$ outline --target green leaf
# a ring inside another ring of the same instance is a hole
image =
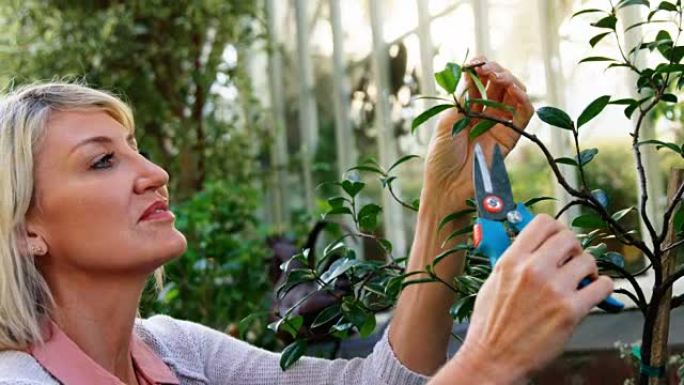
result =
[[[447,69],[451,70],[454,79],[456,84],[456,88],[461,79],[462,73],[462,67],[459,65],[455,63],[449,62],[451,63],[447,63]]]
[[[569,130],[574,130],[574,123],[567,113],[560,109],[553,107],[542,107],[536,111],[539,118],[544,122],[548,124],[553,126],[558,127]]]
[[[447,243],[458,236],[471,233],[473,231],[473,227],[471,226],[466,226],[453,232],[442,242],[442,246],[446,245]]]
[[[580,115],[577,120],[577,129],[588,122],[599,114],[607,105],[610,101],[610,95],[605,95],[596,99],[588,105]]]
[[[616,221],[619,221],[630,212],[635,209],[633,208],[635,207],[629,207],[614,213],[614,214],[611,215],[611,218]]]
[[[617,4],[616,8],[623,8],[628,6],[639,5],[643,5],[650,8],[650,4],[648,0],[622,0],[621,2]]]
[[[595,47],[596,44],[606,36],[610,34],[612,32],[606,32],[598,34],[591,38],[589,42],[592,48]]]
[[[667,148],[673,151],[678,154],[683,155],[682,150],[679,145],[669,142],[665,142],[658,140],[645,140],[647,141],[642,141],[638,143],[638,145],[651,144],[655,144],[656,146],[656,150],[660,150],[662,148]]]
[[[580,15],[590,13],[595,13],[599,12],[604,13],[608,13],[607,11],[600,9],[585,9],[577,12],[572,15],[571,18],[573,18]]]
[[[334,321],[341,315],[340,305],[333,305],[326,308],[317,315],[312,324],[310,328],[316,328],[327,324]]]
[[[684,72],[684,64],[662,64],[664,65],[659,65],[656,69],[655,73],[667,73],[680,72]]]
[[[343,207],[345,203],[350,201],[347,198],[339,196],[335,197],[333,197],[328,199],[327,201],[331,208],[336,208]]]
[[[377,239],[377,240],[380,245],[385,251],[386,253],[391,254],[393,249],[392,243],[386,239]]]
[[[381,212],[382,208],[378,205],[373,203],[369,203],[361,208],[357,215],[357,219],[361,228],[368,231],[372,231],[376,229],[377,225],[377,214]]]
[[[596,62],[611,61],[615,62],[616,60],[612,58],[599,56],[594,56],[590,57],[587,57],[579,61],[578,64],[580,63],[591,62]]]
[[[602,228],[607,227],[603,219],[594,214],[585,214],[577,217],[572,221],[572,226],[576,227],[587,228]]]
[[[609,199],[607,195],[603,190],[599,189],[594,189],[591,193],[594,198],[598,201],[603,208],[607,208],[607,207],[609,203]]]
[[[379,167],[367,165],[360,165],[347,169],[346,172],[355,171],[353,170],[372,172],[384,176],[386,175],[386,172]]]
[[[307,347],[306,341],[302,340],[296,340],[289,345],[282,351],[280,359],[280,366],[283,371],[287,370],[289,368],[299,360],[303,356],[306,351]]]
[[[636,104],[637,102],[637,100],[629,98],[625,98],[621,99],[612,100],[607,104],[618,105],[629,105]]]
[[[430,108],[422,113],[417,117],[413,120],[412,124],[411,133],[413,134],[418,126],[419,126],[434,116],[447,109],[454,107],[454,105],[450,104],[440,104]]]
[[[320,280],[328,284],[333,282],[337,278],[348,271],[348,270],[357,266],[362,262],[360,261],[346,257],[337,260],[329,267],[327,271],[320,276]]]
[[[424,99],[431,100],[437,100],[445,102],[451,102],[451,100],[445,97],[435,96],[422,95],[415,97],[414,100],[420,100]]]
[[[677,232],[684,231],[684,204],[680,203],[678,208],[674,216],[673,217],[673,225],[675,232]]]
[[[438,226],[438,232],[442,230],[444,226],[448,224],[448,223],[465,216],[468,214],[471,214],[476,212],[476,210],[471,208],[472,209],[464,209],[450,214],[444,217],[440,222]]]
[[[463,118],[455,122],[452,127],[452,136],[455,136],[468,126],[470,122],[470,118],[466,117]]]
[[[582,167],[592,161],[594,157],[598,154],[599,150],[595,148],[590,148],[592,149],[587,149],[580,152],[578,162]]]
[[[604,28],[609,29],[615,31],[616,27],[617,19],[614,15],[610,15],[601,19],[596,22],[590,25],[599,28]]]
[[[460,244],[443,252],[438,255],[433,259],[432,264],[433,267],[438,265],[444,258],[453,254],[461,252],[470,248],[471,247],[465,244]]]
[[[656,39],[656,46],[658,50],[664,58],[669,59],[669,50],[672,48],[673,44],[672,38],[668,32],[664,30],[658,32]]]
[[[393,164],[391,165],[387,171],[387,173],[391,172],[392,170],[401,164],[405,162],[414,158],[420,158],[420,156],[416,155],[407,155],[402,157]]]
[[[490,129],[497,124],[497,122],[488,120],[480,120],[473,128],[469,133],[469,139],[473,139],[485,133]]]
[[[365,315],[365,319],[363,325],[359,329],[360,336],[363,338],[370,336],[376,328],[376,318],[375,314],[366,311]]]
[[[483,99],[470,99],[470,103],[473,104],[482,104],[482,105],[494,108],[511,112],[515,112],[515,108],[513,106],[507,105],[503,103],[497,102],[491,100]]]
[[[556,158],[554,161],[559,164],[564,164],[574,166],[578,166],[578,164],[576,160],[572,158],[566,157],[558,157],[560,158]]]
[[[347,207],[335,207],[330,210],[324,213],[324,218],[331,215],[346,215],[344,214],[352,215],[352,211]]]
[[[626,267],[625,266],[625,259],[623,255],[617,252],[612,251],[608,251],[601,256],[600,259],[612,263],[612,264],[622,268]]]
[[[665,1],[661,1],[659,4],[657,9],[662,10],[675,12],[678,10],[677,9],[676,5],[671,3],[672,2]]]
[[[542,201],[553,200],[557,200],[556,198],[544,196],[545,197],[539,197],[533,198],[525,202],[524,205],[527,207],[531,207],[537,203]]]
[[[351,197],[355,197],[364,187],[366,185],[362,182],[352,181],[353,180],[345,179],[347,180],[342,181],[341,186],[346,193]]]
[[[486,90],[483,84],[477,75],[477,74],[474,69],[470,68],[467,70],[470,75],[471,80],[473,81],[480,94],[480,99],[484,100],[488,100]]]
[[[249,331],[250,326],[252,325],[254,321],[264,315],[262,314],[264,313],[254,313],[250,314],[241,320],[238,324],[238,331],[241,339],[245,340],[247,331]]]
[[[435,73],[435,78],[437,82],[446,92],[450,94],[454,92],[460,80],[461,72],[460,67],[456,64],[452,63],[448,63],[446,68],[439,72]]]
[[[468,320],[473,311],[475,302],[476,294],[471,294],[469,295],[458,299],[451,307],[449,311],[450,316],[459,322],[463,322]]]

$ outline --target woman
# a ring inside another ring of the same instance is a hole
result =
[[[55,83],[31,86],[8,95],[0,104],[0,379],[0,384],[363,384],[501,384],[519,382],[558,354],[579,320],[613,289],[610,279],[601,277],[579,291],[576,287],[583,276],[596,275],[595,262],[581,248],[573,233],[548,216],[538,216],[509,248],[486,283],[478,299],[467,339],[456,357],[444,363],[451,324],[448,309],[454,298],[442,285],[412,285],[402,293],[388,332],[366,359],[330,361],[306,357],[285,373],[278,366],[279,357],[197,324],[161,316],[136,319],[140,296],[147,279],[156,269],[184,252],[187,240],[174,228],[174,217],[168,208],[167,173],[138,153],[130,108],[107,93],[76,85]],[[451,139],[451,126],[460,116],[454,112],[442,118],[430,145],[414,245],[411,252],[408,270],[419,270],[440,252],[441,239],[435,230],[441,217],[460,208],[472,192],[470,172],[473,151],[465,133]],[[486,63],[476,69],[488,90],[488,98],[516,107],[515,116],[504,116],[524,128],[533,112],[522,84],[496,63]],[[478,139],[486,150],[498,143],[508,152],[519,138],[505,127],[496,127]],[[463,261],[455,258],[440,264],[438,274],[450,281],[461,269]],[[476,88],[469,84],[472,97],[479,97]]]

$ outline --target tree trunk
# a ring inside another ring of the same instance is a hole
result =
[[[670,287],[665,293],[658,305],[657,316],[656,320],[654,324],[650,366],[656,368],[666,368],[669,356],[668,344],[672,291]],[[677,259],[677,254],[676,250],[671,250],[662,256],[662,276],[664,280],[673,273],[676,267]],[[684,169],[672,169],[670,175],[668,186],[668,201],[671,201],[681,183],[684,181]],[[666,224],[669,228],[666,240],[666,244],[673,242],[676,237],[676,233],[673,228],[672,223],[673,218],[670,223]],[[650,377],[648,385],[658,385],[666,383],[667,376],[660,377]]]

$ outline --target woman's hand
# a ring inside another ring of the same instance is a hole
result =
[[[492,273],[479,292],[465,342],[457,355],[434,379],[434,384],[460,383],[499,384],[510,384],[521,380],[532,372],[541,368],[562,352],[563,347],[578,324],[594,306],[610,295],[613,289],[612,281],[606,276],[598,276],[596,264],[592,256],[583,251],[574,233],[550,216],[538,215],[515,240],[497,264]],[[589,275],[596,280],[585,287],[578,289],[579,282]]]
[[[454,138],[451,134],[453,123],[464,117],[454,110],[442,117],[432,138],[426,161],[425,176],[413,245],[406,272],[422,271],[440,253],[454,243],[462,242],[462,238],[456,237],[448,244],[443,244],[444,239],[454,230],[469,225],[467,218],[459,218],[440,231],[436,231],[443,217],[465,205],[465,200],[473,196],[472,169],[473,146],[466,129]],[[390,340],[395,353],[402,363],[414,371],[432,375],[443,365],[453,321],[448,311],[455,298],[454,293],[443,284],[422,284],[407,287],[401,293],[390,329]],[[525,93],[525,88],[512,74],[495,63],[491,62],[476,67],[475,71],[486,87],[488,99],[515,107],[515,113],[493,109],[475,110],[500,119],[510,120],[521,129],[527,125],[533,110]],[[489,155],[494,144],[499,144],[505,154],[515,145],[519,135],[508,127],[497,125],[476,139]],[[444,281],[451,282],[463,269],[463,257],[455,255],[445,259],[434,269],[434,273]],[[468,83],[467,88],[471,99],[481,98],[472,80],[466,76]],[[484,62],[483,59],[475,59],[470,65]]]
[[[423,191],[420,201],[434,208],[444,207],[445,215],[462,205],[465,200],[473,195],[472,179],[473,143],[468,136],[469,130],[463,130],[453,138],[451,134],[453,124],[464,116],[455,109],[450,109],[440,120],[431,140],[426,162]],[[486,89],[488,99],[511,106],[515,109],[515,113],[487,107],[483,109],[481,104],[472,104],[472,110],[505,120],[511,120],[519,129],[524,129],[531,117],[534,110],[528,99],[525,86],[507,70],[494,62],[487,62],[482,57],[469,62],[470,67],[484,62],[485,64],[473,67]],[[483,148],[485,154],[491,154],[493,145],[499,144],[504,155],[512,149],[520,136],[510,128],[497,124],[484,134],[475,139]],[[466,75],[467,89],[471,99],[482,98],[469,75]],[[479,120],[473,119],[470,124],[471,129]]]

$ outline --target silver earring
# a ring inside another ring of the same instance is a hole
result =
[[[45,252],[42,246],[32,245],[30,247],[30,251],[32,255],[43,255]]]

